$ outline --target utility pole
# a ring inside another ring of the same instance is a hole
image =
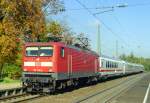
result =
[[[116,40],[116,58],[118,58],[118,40]]]
[[[140,61],[139,61],[141,65],[142,63],[142,57],[140,55]],[[139,52],[141,50],[141,46],[139,44],[138,49]]]
[[[97,37],[97,52],[100,56],[101,54],[101,40],[100,36],[101,38],[100,33],[100,24],[98,22],[98,26]]]

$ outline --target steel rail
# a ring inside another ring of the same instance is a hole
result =
[[[16,103],[29,100],[41,97],[45,96],[46,95],[36,94],[38,95],[33,95],[26,92],[26,88],[20,87],[18,88],[14,88],[10,89],[0,90],[0,103]]]
[[[3,103],[17,103],[29,100],[41,97],[43,97],[43,95],[36,95],[26,94],[22,94],[20,95],[10,96],[2,99],[1,98],[0,103],[2,102]]]
[[[8,89],[0,90],[0,100],[4,98],[6,98],[10,96],[20,95],[26,93],[26,88],[20,87],[18,88],[14,88]]]

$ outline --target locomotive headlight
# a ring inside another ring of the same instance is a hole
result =
[[[48,70],[49,68],[49,72],[52,72],[52,68],[49,67]]]
[[[26,67],[25,69],[24,67],[24,71],[27,71]]]

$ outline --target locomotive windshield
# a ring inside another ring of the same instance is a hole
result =
[[[39,47],[39,56],[52,56],[53,52],[53,48],[51,47]]]
[[[38,47],[27,47],[26,50],[26,56],[52,56],[53,54],[53,47],[49,46],[42,46]]]

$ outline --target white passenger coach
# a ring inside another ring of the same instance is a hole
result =
[[[105,77],[118,76],[130,74],[143,72],[144,70],[144,66],[139,64],[131,63],[118,59],[111,58],[107,57],[100,57],[99,62],[100,65],[99,72],[101,75],[101,76]]]

